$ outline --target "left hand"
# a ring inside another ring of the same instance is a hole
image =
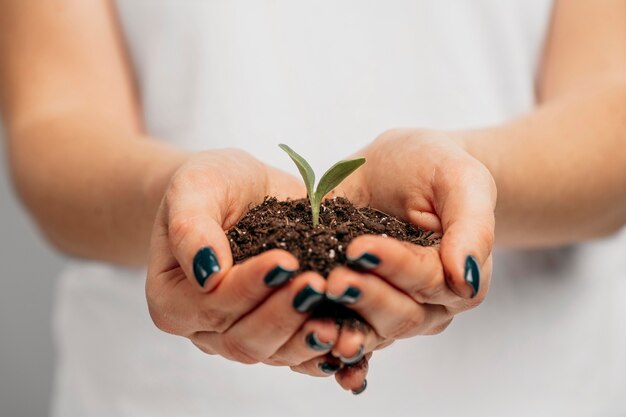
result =
[[[495,182],[485,166],[465,151],[460,144],[441,133],[414,129],[399,129],[386,132],[357,155],[367,157],[367,163],[335,190],[334,195],[345,196],[358,206],[370,206],[428,230],[443,234],[439,247],[423,247],[380,236],[366,235],[355,239],[346,250],[354,268],[336,267],[327,279],[327,296],[338,298],[360,314],[375,330],[364,334],[343,330],[335,346],[357,351],[362,344],[366,353],[391,344],[395,339],[440,333],[449,325],[455,315],[478,305],[483,301],[488,291],[492,269],[492,250],[494,238],[496,191]],[[345,388],[356,389],[361,383],[356,379],[346,382],[338,377],[338,382]],[[352,297],[342,297],[351,287]],[[305,363],[299,367],[305,369],[311,364]]]

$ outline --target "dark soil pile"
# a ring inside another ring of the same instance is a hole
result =
[[[432,233],[403,222],[394,217],[371,208],[357,208],[345,198],[337,197],[323,203],[320,212],[320,221],[318,227],[313,228],[309,203],[307,199],[288,201],[278,201],[274,198],[266,198],[263,203],[253,208],[234,226],[227,233],[235,263],[239,263],[248,258],[274,248],[284,249],[294,254],[300,263],[300,271],[313,270],[326,277],[334,266],[347,264],[345,251],[350,241],[363,234],[383,235],[422,246],[431,246],[439,243],[439,238],[432,238]]]
[[[235,225],[227,233],[235,263],[239,263],[250,257],[275,248],[287,250],[296,256],[300,264],[300,272],[310,270],[315,271],[326,277],[335,266],[348,264],[345,252],[350,241],[360,235],[369,234],[381,235],[423,246],[435,246],[440,242],[432,233],[403,222],[394,217],[369,207],[357,208],[347,199],[339,197],[324,201],[320,211],[320,224],[313,228],[309,199],[286,201],[279,201],[275,198],[266,197],[263,203],[253,208]],[[314,316],[333,317],[342,323],[350,317],[357,320],[348,320],[354,325],[361,323],[361,319],[351,310],[331,302],[325,302],[315,310]]]

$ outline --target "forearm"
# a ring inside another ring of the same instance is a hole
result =
[[[528,247],[567,244],[609,234],[619,229],[626,221],[626,83],[622,80],[609,80],[585,86],[543,104],[529,115],[502,126],[480,130],[453,133],[472,155],[484,163],[494,176],[498,189],[498,200],[496,212],[496,239],[500,245]]]
[[[12,172],[17,191],[49,240],[61,250],[72,255],[129,265],[143,264],[146,260],[150,232],[158,205],[171,175],[188,156],[183,152],[126,130],[120,130],[92,118],[75,114],[42,121],[14,132],[9,132],[9,154]]]

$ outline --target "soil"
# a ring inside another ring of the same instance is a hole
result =
[[[348,264],[345,252],[349,242],[358,236],[366,234],[376,234],[423,246],[431,246],[439,244],[439,239],[433,233],[406,223],[394,217],[369,207],[358,208],[345,198],[338,197],[322,202],[319,225],[315,229],[312,225],[310,206],[308,199],[281,201],[267,196],[261,204],[253,208],[231,228],[227,232],[235,263],[239,263],[262,252],[276,248],[290,251],[299,261],[300,267],[299,272],[308,271],[315,271],[326,277],[335,266]],[[328,300],[317,306],[313,314],[318,317],[334,317],[339,324],[347,323],[354,327],[362,327],[363,319],[350,309]]]

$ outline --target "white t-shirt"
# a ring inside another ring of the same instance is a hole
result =
[[[332,379],[311,378],[280,368],[261,365],[247,366],[204,355],[187,340],[158,332],[148,316],[144,294],[145,271],[124,269],[92,262],[73,262],[64,270],[59,286],[54,322],[59,359],[53,410],[57,417],[254,416],[580,416],[626,416],[626,232],[603,241],[556,250],[497,253],[491,293],[480,308],[461,314],[443,334],[400,341],[373,356],[367,392],[357,398],[340,389]],[[297,174],[289,159],[275,145],[286,142],[311,160],[319,171],[370,141],[387,128],[405,126],[453,129],[499,124],[534,107],[534,81],[553,6],[550,0],[390,0],[384,1],[339,0],[298,1],[282,0],[118,0],[119,12],[139,84],[147,127],[152,135],[190,149],[241,147],[267,162]]]

